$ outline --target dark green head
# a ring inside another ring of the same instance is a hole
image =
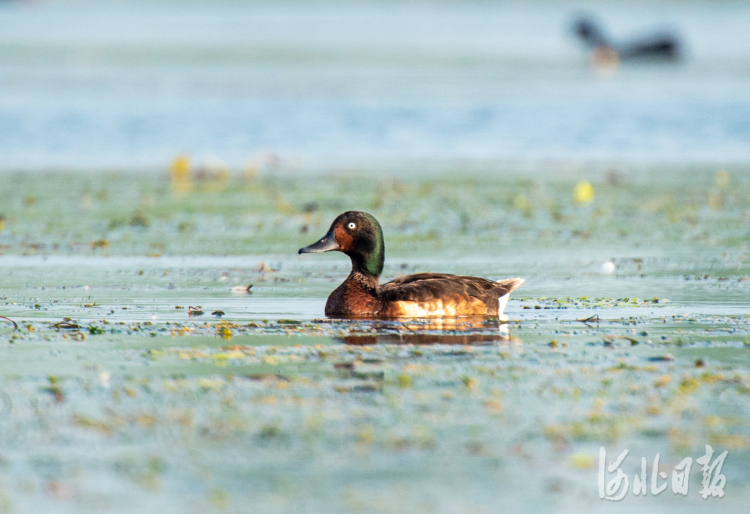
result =
[[[384,244],[382,230],[377,220],[368,213],[356,211],[350,211],[340,215],[335,219],[326,235],[317,242],[299,250],[299,253],[311,253],[333,251],[341,251],[351,258],[354,270],[376,278],[382,273],[384,261]]]

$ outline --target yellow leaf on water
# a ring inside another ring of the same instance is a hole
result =
[[[730,182],[730,173],[723,169],[716,172],[715,181],[716,185],[720,187],[720,188],[724,188],[728,186]]]
[[[593,200],[594,196],[594,189],[591,183],[587,181],[580,181],[575,187],[573,191],[573,198],[575,202],[581,205],[586,205],[590,204]]]
[[[575,469],[590,469],[594,467],[595,460],[593,455],[582,453],[577,453],[569,456],[568,461],[569,466]]]
[[[502,413],[503,409],[503,402],[499,399],[490,399],[486,401],[484,405],[486,409],[489,413],[498,414]]]
[[[477,386],[478,382],[476,378],[468,376],[464,376],[463,378],[462,376],[462,381],[465,387],[470,390],[474,390]]]
[[[191,162],[189,156],[181,155],[177,155],[172,162],[169,169],[169,177],[172,183],[172,188],[175,193],[188,193],[192,188],[192,179],[190,175],[191,169]]]
[[[399,385],[402,388],[408,388],[412,386],[412,380],[410,376],[408,374],[404,373],[404,374],[399,375],[398,379]]]
[[[171,164],[170,169],[170,175],[173,180],[183,180],[187,178],[190,171],[190,157],[183,155],[179,155],[174,158]]]

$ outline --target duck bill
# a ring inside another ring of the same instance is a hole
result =
[[[330,230],[325,236],[315,243],[300,249],[298,252],[299,254],[308,253],[316,253],[340,250],[340,246],[336,241],[333,230]]]

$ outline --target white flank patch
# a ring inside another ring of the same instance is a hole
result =
[[[504,315],[504,310],[506,307],[510,296],[510,292],[498,298],[499,303],[498,316],[500,320],[507,321],[509,316]]]

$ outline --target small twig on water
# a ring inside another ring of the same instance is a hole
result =
[[[598,326],[600,319],[597,313],[594,315],[584,319],[578,319],[575,321],[579,322],[586,323],[592,322],[596,322]]]
[[[612,345],[616,339],[622,339],[628,341],[633,345],[637,345],[641,342],[639,340],[627,336],[617,335],[602,335],[603,340],[604,338],[605,345]]]
[[[408,330],[413,333],[417,333],[407,325],[405,324],[407,323],[402,322],[401,325]]]
[[[8,321],[12,323],[16,331],[18,328],[18,324],[13,320],[9,318],[4,316],[0,316],[0,319],[3,319]]]
[[[81,326],[74,322],[71,318],[65,317],[62,321],[49,325],[56,330],[64,329],[65,330],[80,330]]]

